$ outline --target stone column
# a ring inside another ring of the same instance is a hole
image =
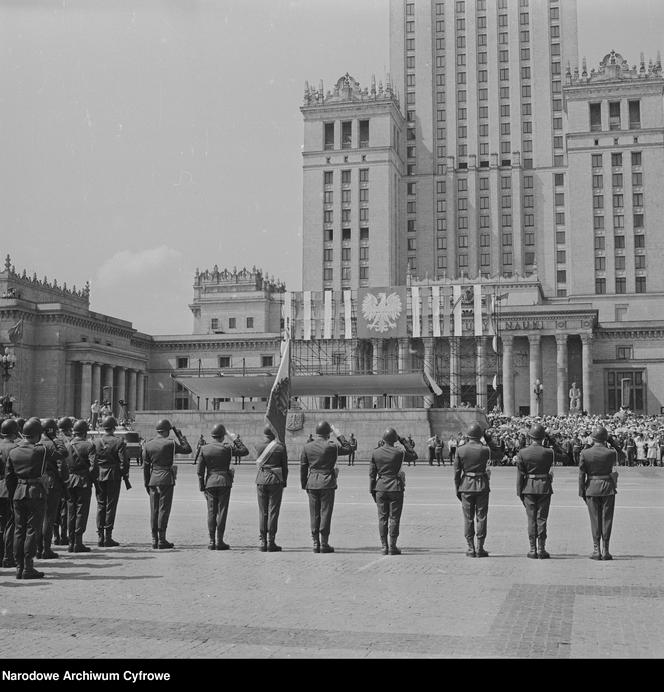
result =
[[[476,345],[476,406],[486,410],[487,406],[487,385],[488,379],[486,371],[486,352],[488,340],[484,337],[476,337],[475,341]]]
[[[137,385],[137,395],[136,410],[140,411],[144,410],[145,406],[145,375],[141,370],[138,374]]]
[[[543,402],[541,400],[542,394],[539,402],[535,390],[538,379],[541,385],[541,338],[540,334],[528,334],[529,346],[529,375],[530,397],[530,409],[531,415],[542,415]]]
[[[568,387],[568,338],[566,334],[556,334],[557,358],[557,416],[567,415],[569,410]]]
[[[514,336],[501,336],[502,347],[503,351],[502,358],[502,372],[503,388],[502,392],[503,406],[503,413],[508,416],[514,416],[514,391],[513,352]]]
[[[89,362],[83,362],[82,365],[80,409],[80,418],[87,420],[91,414],[90,405],[91,407],[92,383],[92,364]]]
[[[136,409],[137,381],[137,372],[134,370],[129,370],[129,374],[128,399],[127,398],[129,412],[130,416]]]
[[[102,393],[102,400],[108,400],[112,409],[113,405],[115,392],[114,390],[113,383],[114,368],[110,364],[104,367],[103,378],[103,387],[106,388]]]
[[[117,411],[116,415],[118,415],[118,417],[122,417],[119,405],[119,400],[126,400],[126,369],[123,367],[117,367],[117,385],[115,403],[117,407]],[[114,407],[113,411],[115,412],[116,410]]]
[[[459,361],[459,350],[461,346],[461,337],[449,337],[450,355],[450,407],[459,406],[461,402]]]
[[[101,370],[102,366],[98,363],[94,363],[92,366],[92,394],[91,396],[93,401],[95,400],[99,401],[100,397],[101,387]]]
[[[433,369],[434,349],[434,344],[432,338],[424,338],[424,369],[433,381],[434,375]],[[424,395],[424,408],[432,408],[434,403],[434,398],[433,394]]]
[[[591,406],[592,384],[591,386],[593,357],[592,350],[592,341],[593,335],[590,333],[580,334],[582,343],[582,409],[591,415]]]

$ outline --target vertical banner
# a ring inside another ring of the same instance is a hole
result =
[[[344,324],[345,330],[344,339],[352,339],[352,294],[351,290],[343,290],[344,310]]]
[[[482,284],[475,284],[473,293],[474,297],[474,336],[482,336],[483,332],[482,309]]]
[[[447,337],[451,336],[450,312],[451,298],[448,287],[443,287],[442,306],[443,304],[443,332],[442,336]]]
[[[433,337],[441,337],[440,322],[440,286],[431,286],[431,293],[432,301],[431,305],[432,315],[432,321]]]
[[[491,337],[496,334],[496,326],[495,322],[496,318],[496,312],[495,307],[496,303],[495,294],[490,294],[488,298],[488,333]]]
[[[312,327],[311,314],[311,291],[303,291],[303,307],[304,313],[303,317],[304,335],[304,340],[311,340],[312,333],[311,331]]]
[[[266,408],[265,421],[274,433],[276,438],[283,443],[285,443],[285,435],[290,396],[290,340],[284,342],[285,346],[275,380],[271,389]]]
[[[421,335],[421,326],[420,303],[420,294],[418,286],[411,286],[411,300],[412,322],[412,336],[418,339]]]
[[[292,319],[292,292],[285,292],[284,295],[283,312],[284,326],[285,338],[289,339],[293,337]]]
[[[332,291],[327,289],[324,293],[324,312],[323,339],[332,339]]]
[[[454,329],[454,336],[458,337],[462,335],[462,289],[461,285],[455,284],[453,287],[453,307]]]

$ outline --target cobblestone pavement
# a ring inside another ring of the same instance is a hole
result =
[[[181,460],[168,536],[177,548],[158,552],[150,547],[148,499],[140,480],[140,470],[132,466],[133,490],[121,492],[115,536],[122,544],[119,548],[95,548],[88,555],[62,552],[59,560],[36,562],[48,577],[39,581],[16,581],[13,570],[0,569],[0,650],[29,658],[243,658],[400,657],[565,658],[598,657],[651,658],[664,656],[664,468],[621,468],[612,542],[613,562],[588,560],[592,545],[587,510],[577,495],[577,469],[557,466],[549,525],[549,561],[528,560],[525,512],[515,495],[515,470],[505,466],[493,470],[486,559],[465,558],[461,508],[454,494],[451,468],[420,465],[406,469],[408,480],[400,540],[402,556],[380,555],[376,511],[368,491],[368,465],[341,466],[330,540],[337,552],[327,555],[311,553],[306,494],[299,489],[297,465],[291,466],[292,482],[285,492],[278,537],[283,553],[258,552],[254,464],[237,465],[226,536],[233,549],[224,552],[208,551],[204,504],[191,463]],[[93,520],[85,536],[94,547]]]

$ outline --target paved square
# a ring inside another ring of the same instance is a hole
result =
[[[612,541],[613,563],[588,560],[592,547],[587,510],[577,495],[577,469],[556,467],[547,546],[551,561],[527,560],[526,514],[515,495],[515,468],[493,468],[486,559],[465,558],[461,508],[454,494],[451,468],[421,464],[406,469],[408,480],[400,540],[401,556],[380,555],[376,511],[368,491],[368,464],[341,465],[331,536],[336,553],[325,555],[311,553],[306,493],[300,490],[297,464],[291,466],[291,481],[284,494],[278,537],[283,553],[259,553],[254,463],[237,465],[226,536],[233,549],[224,552],[208,551],[204,501],[191,462],[181,460],[168,536],[177,549],[160,551],[150,549],[148,498],[142,487],[140,469],[132,468],[133,490],[122,491],[114,535],[123,545],[118,548],[94,548],[90,554],[61,554],[60,560],[36,562],[48,577],[40,581],[15,581],[14,570],[0,569],[0,648],[5,655],[32,658],[148,658],[493,657],[625,657],[664,657],[664,468],[621,468]],[[95,535],[93,509],[85,541],[93,547]]]

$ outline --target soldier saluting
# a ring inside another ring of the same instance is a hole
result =
[[[143,452],[144,484],[150,498],[150,509],[152,540],[152,548],[157,549],[173,549],[174,545],[166,540],[166,534],[172,503],[177,467],[173,467],[175,454],[191,454],[192,450],[185,436],[166,419],[161,419],[156,426],[157,436],[146,443]],[[169,437],[171,429],[176,439]]]

